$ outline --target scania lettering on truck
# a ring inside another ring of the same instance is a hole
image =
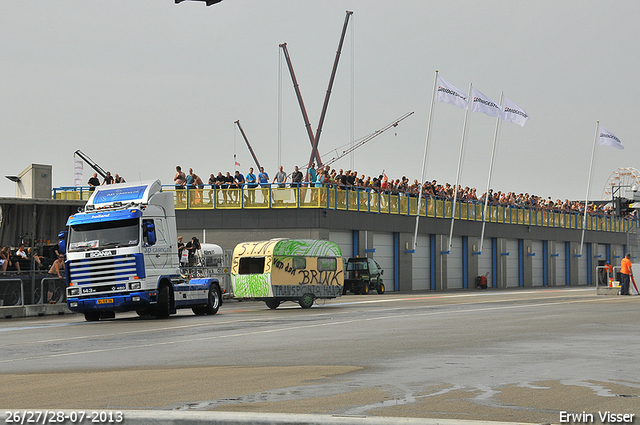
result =
[[[141,316],[167,317],[180,308],[191,308],[196,315],[216,314],[222,302],[221,289],[217,278],[189,278],[181,275],[179,269],[176,223],[173,193],[161,191],[161,182],[157,181],[108,185],[96,187],[83,210],[69,217],[67,239],[60,244],[66,249],[67,301],[70,310],[84,314],[87,321],[96,321],[102,318],[114,318],[116,312],[135,311]]]

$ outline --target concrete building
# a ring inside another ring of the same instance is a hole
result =
[[[413,252],[413,237],[416,220],[415,216],[323,209],[299,209],[177,210],[178,233],[188,239],[194,236],[220,245],[226,249],[233,249],[237,243],[278,237],[295,238],[328,239],[340,244],[344,256],[366,256],[375,259],[385,270],[384,279],[388,290],[441,290],[475,288],[476,276],[487,275],[489,286],[498,288],[596,284],[595,267],[607,259],[617,265],[627,249],[627,233],[608,231],[586,231],[582,257],[580,252],[581,228],[561,228],[519,224],[486,223],[484,246],[480,248],[482,222],[476,221],[456,220],[451,248],[448,243],[451,219],[424,217],[420,218],[417,246]]]

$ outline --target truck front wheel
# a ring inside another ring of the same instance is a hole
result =
[[[169,317],[171,311],[170,298],[170,293],[168,285],[163,285],[160,289],[158,293],[158,299],[156,315],[157,318],[165,318]]]
[[[100,313],[98,312],[86,312],[85,314],[84,312],[85,319],[86,321],[91,322],[95,321],[99,321],[100,317]]]
[[[142,317],[146,317],[153,316],[153,310],[148,308],[142,308],[140,309],[136,309],[136,312],[138,316]]]

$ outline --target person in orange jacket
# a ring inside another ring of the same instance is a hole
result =
[[[630,279],[633,275],[631,263],[630,259],[630,255],[628,252],[621,261],[621,286],[620,295],[630,295],[629,290],[630,283]]]

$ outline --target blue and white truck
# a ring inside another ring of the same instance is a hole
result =
[[[191,308],[196,315],[216,314],[222,302],[220,283],[216,278],[191,278],[180,275],[175,212],[173,192],[162,192],[160,180],[146,182],[109,185],[96,187],[83,210],[69,217],[67,233],[61,244],[66,251],[67,297],[68,308],[75,312],[83,313],[87,321],[96,321],[102,318],[114,318],[116,312],[135,311],[141,316],[167,317],[180,308]]]

